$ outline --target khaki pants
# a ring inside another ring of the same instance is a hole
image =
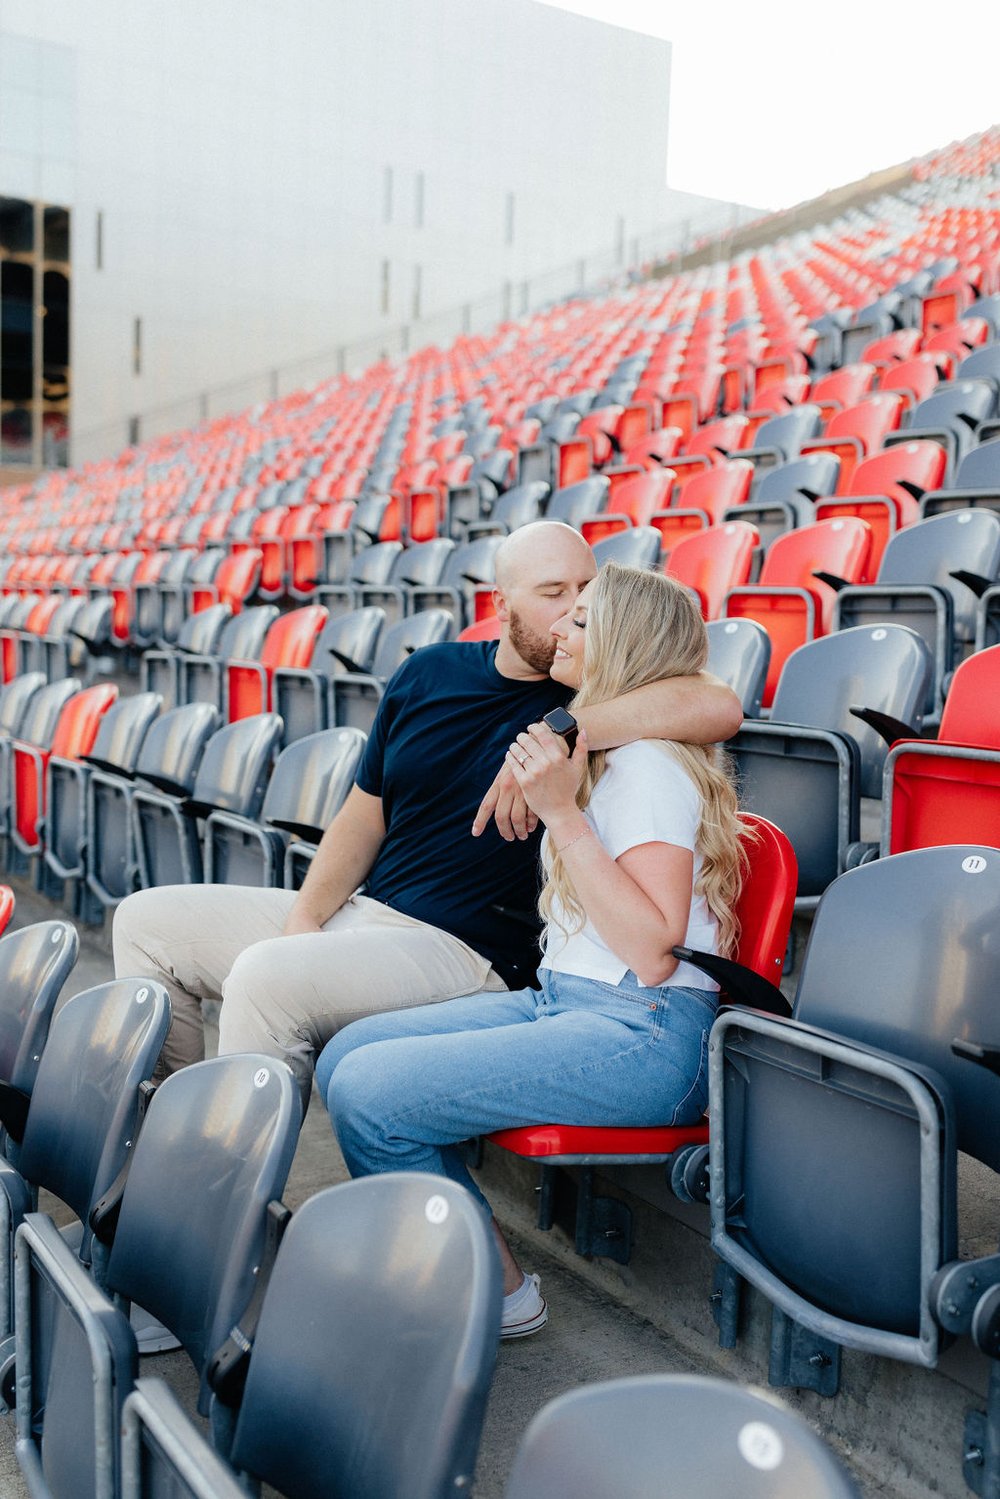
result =
[[[218,885],[156,887],[127,897],[116,910],[112,934],[116,976],[149,976],[164,984],[170,996],[173,1018],[160,1067],[167,1074],[204,1056],[201,1000],[221,998],[220,1053],[262,1052],[285,1060],[294,1072],[307,1105],[316,1056],[329,1039],[351,1021],[370,1014],[507,988],[488,962],[459,939],[363,896],[353,896],[316,934],[280,935],[296,895],[292,891]]]

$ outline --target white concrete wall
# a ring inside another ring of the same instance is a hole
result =
[[[5,0],[0,11],[0,194],[68,205],[73,210],[73,430],[77,460],[120,447],[127,415],[171,408],[143,421],[143,436],[198,419],[194,393],[332,349],[411,319],[415,267],[421,267],[421,311],[431,314],[616,245],[623,219],[626,245],[664,220],[670,44],[521,0],[87,0]],[[267,393],[259,380],[234,389],[229,402],[242,405]],[[134,318],[142,318],[143,372],[131,368]],[[333,371],[325,357],[300,369],[305,384]],[[382,260],[391,265],[389,310],[381,309]],[[415,200],[418,173],[425,179],[423,224],[416,223]],[[508,192],[515,193],[513,244],[505,236]],[[103,216],[103,268],[95,259],[97,213]],[[392,211],[385,215],[385,168],[392,168]]]

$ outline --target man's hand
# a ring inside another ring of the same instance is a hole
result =
[[[479,837],[493,818],[499,833],[505,841],[525,840],[538,826],[538,818],[530,810],[510,770],[504,765],[498,773],[481,803],[472,826],[472,836]]]

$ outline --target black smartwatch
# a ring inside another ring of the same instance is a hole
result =
[[[578,722],[564,707],[557,707],[544,715],[543,721],[551,731],[565,740],[568,754],[572,756],[578,735]]]

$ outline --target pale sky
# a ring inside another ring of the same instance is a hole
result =
[[[981,0],[929,4],[923,0],[843,0],[831,5],[801,0],[559,0],[543,0],[560,8],[672,41],[670,136],[666,179],[670,187],[775,210],[1000,124],[1000,2]]]

